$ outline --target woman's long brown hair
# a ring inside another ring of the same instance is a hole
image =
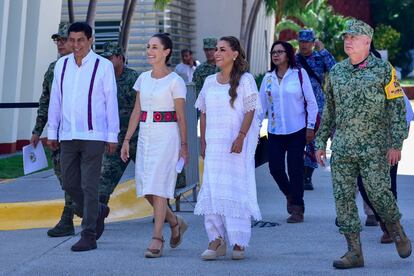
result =
[[[229,96],[231,97],[230,102],[231,107],[234,107],[234,102],[237,97],[237,88],[239,84],[241,76],[247,71],[248,67],[248,63],[246,59],[246,55],[244,50],[241,46],[239,41],[236,37],[230,36],[220,37],[220,41],[226,41],[229,45],[232,50],[239,53],[235,61],[234,62],[233,67],[230,74],[230,83]]]

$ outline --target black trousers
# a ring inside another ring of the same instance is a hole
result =
[[[304,194],[303,180],[304,168],[304,149],[306,142],[306,128],[304,128],[299,131],[291,134],[283,135],[276,135],[269,133],[268,136],[269,141],[268,150],[269,166],[270,172],[274,179],[285,196],[292,196],[292,204],[304,207],[304,202],[303,198]],[[287,167],[288,175],[286,174],[285,159],[287,159]]]
[[[61,141],[61,162],[63,189],[68,193],[75,203],[75,213],[82,218],[82,228],[84,232],[96,233],[96,223],[99,211],[98,191],[101,169],[102,159],[105,148],[105,142],[101,141],[77,140]]]
[[[373,212],[375,216],[377,221],[381,222],[381,219],[376,211],[372,205],[368,197],[362,181],[362,177],[359,175],[357,179],[357,182],[358,188],[363,199],[366,204],[370,207]],[[397,176],[398,164],[395,165],[390,168],[391,187],[391,191],[396,199],[397,199],[396,180]]]

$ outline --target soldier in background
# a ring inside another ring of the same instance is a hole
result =
[[[306,70],[309,76],[318,107],[318,111],[320,118],[322,115],[325,98],[324,100],[323,82],[324,83],[325,76],[335,64],[336,62],[334,58],[328,50],[324,48],[324,44],[320,41],[315,39],[315,36],[313,31],[309,29],[299,31],[298,39],[299,43],[299,52],[296,56],[296,61],[299,66]],[[315,157],[315,142],[314,140],[306,145],[306,150],[304,166],[304,190],[313,190],[312,177],[313,171],[318,167],[316,158]]]
[[[390,190],[390,167],[396,164],[400,160],[403,141],[407,136],[406,114],[402,89],[396,77],[395,71],[390,64],[370,55],[370,45],[374,30],[366,23],[354,19],[349,21],[344,36],[344,49],[349,58],[337,64],[331,69],[327,85],[326,100],[321,127],[317,135],[316,144],[317,149],[316,156],[319,163],[324,166],[322,157],[326,157],[326,143],[333,129],[336,129],[331,146],[332,151],[331,164],[334,196],[340,233],[345,235],[349,250],[340,259],[333,262],[335,268],[345,269],[365,266],[361,246],[360,237],[361,225],[355,200],[355,179],[360,174],[363,180],[366,191],[373,206],[381,218],[396,245],[397,252],[401,258],[408,258],[412,252],[411,244],[400,223],[401,215],[394,196]]]
[[[208,76],[219,72],[219,68],[216,65],[214,55],[217,42],[217,38],[203,38],[203,49],[207,60],[197,67],[193,75],[193,79],[192,80],[195,84],[196,94],[197,98],[203,86],[205,80]]]
[[[137,94],[133,87],[138,77],[138,72],[125,66],[125,57],[123,49],[115,42],[106,42],[104,45],[104,51],[101,55],[107,58],[113,63],[116,77],[118,104],[120,123],[120,131],[118,135],[118,145],[114,154],[105,153],[103,158],[102,165],[99,188],[99,201],[104,204],[108,204],[110,196],[118,184],[130,160],[136,161],[136,150],[137,144],[138,128],[131,138],[130,143],[130,153],[131,157],[127,162],[123,162],[120,157],[120,152],[127,130],[130,116],[134,107],[136,95]]]
[[[47,71],[44,76],[43,87],[42,93],[39,102],[39,107],[37,111],[36,123],[32,132],[32,136],[30,141],[33,146],[36,147],[39,141],[39,139],[48,120],[48,112],[50,96],[54,73],[54,68],[57,61],[53,61],[49,66]],[[65,202],[61,218],[57,225],[47,231],[48,236],[53,237],[61,237],[75,234],[73,222],[74,212],[74,204],[69,195],[65,192],[64,194]],[[69,54],[73,51],[67,40],[70,23],[60,23],[59,26],[58,33],[52,35],[51,37],[56,44],[59,56],[64,56]],[[56,150],[51,152],[51,157],[55,174],[59,180],[61,187],[62,185],[60,159],[60,147]]]

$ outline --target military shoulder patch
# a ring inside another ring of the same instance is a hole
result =
[[[399,82],[397,77],[395,68],[393,66],[392,68],[392,76],[390,81],[385,87],[385,91],[387,99],[393,99],[401,97],[403,97],[404,92]]]

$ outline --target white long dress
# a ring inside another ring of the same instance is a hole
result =
[[[136,191],[138,197],[146,195],[155,195],[167,198],[173,198],[177,175],[175,168],[179,158],[180,140],[179,128],[177,122],[153,122],[153,113],[157,111],[174,111],[174,99],[186,97],[186,87],[184,82],[179,75],[173,72],[160,79],[151,78],[152,71],[147,71],[140,75],[133,87],[139,93],[141,110],[147,112],[146,122],[140,122],[135,166],[136,180]]]
[[[254,155],[257,144],[260,127],[258,115],[261,111],[257,88],[254,78],[251,74],[246,73],[241,77],[237,92],[237,97],[234,103],[234,108],[230,107],[229,84],[224,85],[217,82],[217,74],[207,77],[195,105],[201,112],[206,113],[206,150],[204,164],[203,183],[198,198],[194,213],[198,215],[221,215],[227,217],[250,219],[252,217],[257,220],[261,220],[261,215],[257,201],[255,174]],[[232,144],[238,135],[246,112],[256,109],[254,118],[244,141],[243,148],[240,154],[230,152]]]

